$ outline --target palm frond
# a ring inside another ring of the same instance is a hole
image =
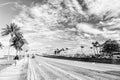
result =
[[[6,28],[2,28],[1,36],[2,34],[2,36],[6,36],[10,34],[11,33],[9,25],[5,25],[8,26]]]
[[[15,35],[17,37],[21,37],[22,38],[23,37],[23,33],[21,32],[16,32]]]
[[[6,25],[6,28],[2,28],[2,33],[1,31],[2,36],[6,36],[10,34],[12,36],[16,34],[16,33],[20,31],[20,27],[19,27],[14,23],[9,24],[11,25]]]
[[[11,26],[11,31],[14,32],[20,31],[20,27],[18,27],[15,23],[11,23],[11,24],[10,28]]]
[[[0,41],[0,47],[2,50],[3,47],[2,43]]]
[[[6,28],[3,28],[1,33],[3,37],[4,36],[11,35],[10,44],[11,42],[10,46],[15,48],[17,50],[22,50],[22,46],[25,44],[29,44],[28,43],[26,40],[25,38],[24,40],[23,34],[24,33],[20,32],[20,27],[19,27],[14,23],[9,24],[11,25],[6,25]]]
[[[16,36],[13,37],[11,41],[12,42],[11,46],[12,46],[17,50],[22,50],[23,45],[28,44],[28,41],[27,43],[26,38],[25,40],[22,34],[23,33],[17,33]]]

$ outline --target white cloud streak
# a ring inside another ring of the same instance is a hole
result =
[[[0,7],[4,7],[4,6],[12,4],[16,4],[16,2],[6,2],[8,3],[4,3],[0,4]]]

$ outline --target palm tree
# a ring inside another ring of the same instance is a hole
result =
[[[0,41],[0,47],[2,50],[3,47],[2,43]]]
[[[94,42],[92,42],[92,44],[94,48],[94,52],[96,52],[95,54],[98,54],[99,53],[98,48],[100,45],[98,41]],[[97,51],[95,51],[95,50],[96,50]]]
[[[6,36],[10,35],[11,37],[11,39],[9,40],[9,44],[8,55],[9,55],[8,58],[9,61],[10,53],[10,47],[11,43],[10,45],[11,40],[15,35],[20,32],[20,27],[19,27],[14,23],[9,24],[11,25],[6,25],[6,28],[2,28],[2,33],[1,31],[2,36]]]
[[[19,51],[19,53],[23,50],[22,47],[24,44],[28,44],[26,40],[26,38],[25,40],[22,34],[23,33],[18,33],[12,38],[11,42],[12,40],[12,44],[10,46],[15,48],[16,50],[16,54],[17,56]]]
[[[10,36],[13,37],[16,33],[20,32],[20,27],[19,27],[14,23],[9,24],[11,25],[6,25],[6,28],[2,28],[2,30],[3,30],[1,34],[2,34],[2,36],[12,35]]]
[[[93,49],[93,47],[91,47],[89,48],[93,51],[92,52],[94,51],[95,54],[95,51],[91,49]]]
[[[81,50],[82,54],[84,54],[83,50],[84,46],[81,46]]]
[[[90,49],[93,49],[93,47],[90,47]]]

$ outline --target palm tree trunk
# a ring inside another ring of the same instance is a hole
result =
[[[91,53],[94,54],[94,49],[91,49]]]
[[[95,54],[99,54],[98,53],[97,47],[94,47]]]
[[[8,60],[10,60],[10,46],[11,38],[9,41],[8,53]]]
[[[16,49],[16,55],[18,55],[18,51]]]
[[[82,47],[81,49],[81,53],[84,54],[83,51]]]
[[[96,52],[98,55],[98,48],[96,46]]]
[[[94,54],[96,54],[96,52],[95,47],[93,48]]]
[[[8,62],[10,59],[10,45],[8,48]]]
[[[19,56],[21,60],[22,55],[20,55],[21,53],[21,51],[19,51]]]

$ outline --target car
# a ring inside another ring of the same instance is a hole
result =
[[[32,59],[36,58],[35,57],[35,55],[32,55]]]

